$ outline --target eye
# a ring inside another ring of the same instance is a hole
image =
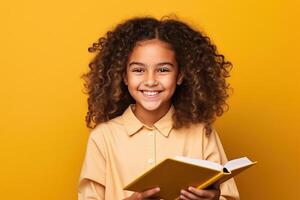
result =
[[[135,68],[131,70],[133,71],[132,72],[140,73],[144,71],[144,69],[142,68]]]
[[[169,72],[170,71],[168,67],[162,67],[157,70],[160,72]]]

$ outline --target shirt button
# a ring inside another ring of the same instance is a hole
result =
[[[148,136],[152,136],[154,133],[154,131],[151,131],[147,133]]]
[[[151,157],[149,160],[148,158],[148,163],[151,164],[153,164],[154,161]]]

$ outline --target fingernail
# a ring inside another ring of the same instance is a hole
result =
[[[160,190],[159,186],[157,189],[156,187],[156,191],[160,191]]]
[[[194,189],[191,187],[189,187],[188,190],[191,191]]]

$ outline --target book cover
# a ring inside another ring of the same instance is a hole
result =
[[[160,191],[156,196],[167,200],[172,199],[176,199],[180,194],[180,189],[185,189],[189,186],[193,186],[198,188],[203,189],[217,182],[221,183],[227,180],[243,171],[248,168],[252,166],[257,163],[251,161],[245,157],[227,162],[224,166],[218,164],[210,161],[178,156],[174,158],[168,158],[164,160],[138,177],[130,183],[123,188],[126,190],[141,192],[155,187],[160,187]]]

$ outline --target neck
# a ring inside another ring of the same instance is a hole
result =
[[[170,104],[165,106],[162,108],[152,111],[147,110],[140,106],[139,106],[136,104],[133,109],[133,112],[135,115],[141,122],[150,127],[152,127],[156,121],[157,122],[160,119],[167,113],[170,108],[171,105]]]

